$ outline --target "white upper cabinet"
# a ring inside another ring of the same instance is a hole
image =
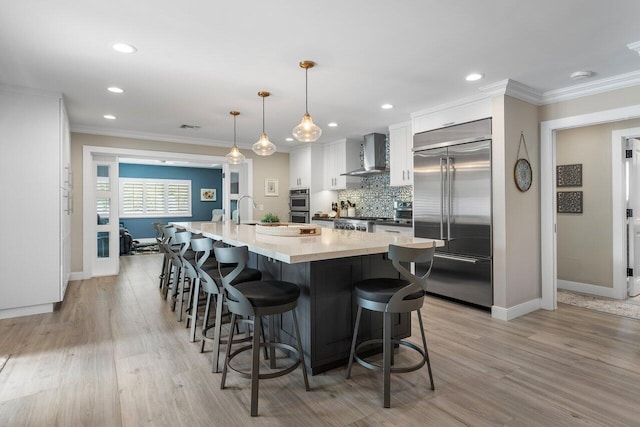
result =
[[[390,186],[397,186],[412,185],[413,181],[413,163],[412,142],[413,134],[411,128],[411,121],[396,125],[389,126],[389,139],[390,149],[389,153],[390,177]]]
[[[442,106],[427,110],[420,111],[412,114],[413,130],[414,134],[477,120],[487,118],[492,116],[492,98],[489,97],[475,101],[456,105]]]
[[[289,153],[290,159],[290,189],[311,188],[312,172],[311,173],[312,166],[311,145],[307,145],[293,150]]]
[[[360,178],[343,176],[341,174],[357,169],[361,166],[360,161],[361,141],[357,139],[345,139],[330,143],[324,146],[324,175],[323,183],[321,187],[322,190],[341,190],[357,186],[360,182]]]

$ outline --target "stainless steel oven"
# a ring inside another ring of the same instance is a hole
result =
[[[309,189],[298,189],[296,190],[290,190],[290,202],[289,200],[290,211],[295,212],[306,212],[308,213],[310,209],[309,204]]]
[[[289,222],[294,223],[309,223],[309,212],[295,211],[291,211],[290,214],[289,218]]]
[[[412,203],[411,201],[394,201],[394,221],[401,223],[408,223],[408,224],[412,223],[413,216]]]

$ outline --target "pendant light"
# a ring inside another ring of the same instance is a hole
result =
[[[305,69],[305,113],[300,124],[293,128],[292,134],[295,138],[297,140],[301,142],[314,142],[318,140],[322,133],[321,128],[314,124],[308,111],[308,69],[314,67],[315,63],[312,61],[300,61],[300,67]]]
[[[265,125],[264,127],[265,119],[264,107],[265,97],[270,96],[270,92],[262,91],[258,92],[258,96],[262,97],[262,102],[263,112],[262,116],[263,120],[262,125],[262,133],[258,141],[252,145],[252,151],[261,156],[267,156],[271,155],[276,152],[276,145],[269,141],[267,134],[265,132]]]
[[[239,164],[244,163],[245,157],[239,150],[236,144],[236,116],[240,114],[238,111],[230,111],[230,113],[234,118],[234,139],[233,137],[234,144],[230,152],[226,156],[227,160],[229,164]]]

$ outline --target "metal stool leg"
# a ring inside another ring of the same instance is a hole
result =
[[[304,382],[305,384],[305,390],[308,391],[310,390],[307,374],[306,365],[304,359],[304,352],[303,352],[297,317],[296,313],[294,308],[292,312],[297,343],[297,348],[299,353],[299,357],[301,361]]]
[[[254,328],[252,346],[252,357],[251,380],[251,409],[250,413],[252,417],[258,416],[258,403],[259,381],[260,347],[260,340],[261,320],[261,316],[254,316]],[[228,349],[231,345],[229,342]]]
[[[349,379],[350,377],[355,351],[360,320],[361,319],[362,307],[358,305],[358,308],[353,336],[351,349],[349,359],[346,375],[346,379]]]
[[[236,314],[232,314],[231,319],[230,328],[230,332],[229,341],[226,349],[225,360],[223,366],[220,389],[224,389],[225,387],[226,378],[230,354],[231,354],[231,348],[234,335],[237,316]]]
[[[432,374],[432,371],[429,358],[427,344],[420,310],[417,310],[422,340],[423,342],[423,346],[425,354],[425,358],[428,370],[431,386],[431,390],[435,390],[434,382]]]
[[[215,318],[214,337],[214,341],[212,355],[212,372],[215,373],[219,372],[219,356],[220,352],[221,330],[222,322],[223,300],[223,294],[216,295],[216,311]],[[226,345],[230,348],[230,342]]]
[[[204,330],[208,324],[210,314],[211,300],[212,296],[211,294],[207,294],[207,299],[204,313],[202,329],[203,329],[203,335],[205,334]],[[200,353],[204,353],[205,340],[203,339],[202,338],[201,343]]]
[[[270,369],[276,369],[275,346],[271,346],[267,345],[269,348],[269,353],[267,357],[266,348],[265,346],[265,359],[270,358]],[[269,339],[267,341],[267,336],[264,336],[265,343],[271,343],[275,335],[273,316],[268,316]],[[263,330],[263,336],[264,334],[264,328]]]
[[[392,313],[384,312],[383,337],[383,392],[384,408],[390,408],[390,385],[391,363],[391,358],[392,346],[391,341]]]

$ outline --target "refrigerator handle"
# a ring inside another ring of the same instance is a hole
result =
[[[451,157],[447,156],[447,169],[448,191],[448,198],[447,221],[447,233],[448,241],[453,240],[451,233],[451,223],[452,201],[452,186],[453,164],[451,161]]]
[[[440,158],[440,168],[441,176],[440,174],[441,194],[441,206],[440,229],[440,240],[444,240],[443,230],[444,216],[444,206],[445,202],[444,189],[445,185],[444,181],[444,177],[443,164],[444,158]]]

